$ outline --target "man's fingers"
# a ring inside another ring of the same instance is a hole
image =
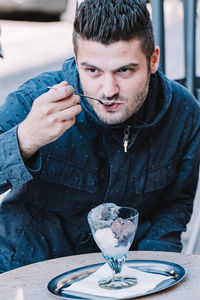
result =
[[[52,89],[58,89],[59,87],[63,87],[68,85],[68,82],[67,81],[63,81],[58,84],[51,86]],[[49,86],[49,88],[50,88],[50,87]]]
[[[66,109],[49,115],[48,118],[49,125],[47,126],[54,126],[54,124],[72,119],[81,112],[81,107],[78,103],[78,105],[71,106],[71,107]]]
[[[56,102],[57,103],[52,103],[50,104],[54,107],[52,107],[56,113],[56,111],[61,111],[76,105],[80,102],[80,97],[78,96],[73,95],[69,97]]]
[[[68,85],[69,86],[60,86],[57,88],[52,87],[45,95],[47,97],[48,97],[49,102],[55,102],[60,100],[63,99],[70,97],[74,92],[74,88],[73,87]]]
[[[75,95],[69,97],[68,98],[62,99],[58,101],[54,102],[41,101],[39,104],[40,104],[40,111],[43,112],[44,116],[46,116],[62,111],[74,106],[76,106],[80,101],[80,97]]]
[[[71,107],[66,109],[67,110],[60,111],[59,114],[60,120],[66,121],[64,120],[71,120],[69,119],[73,118],[80,113],[82,109],[80,105],[78,104],[76,105]]]

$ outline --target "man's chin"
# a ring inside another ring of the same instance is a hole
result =
[[[119,116],[118,114],[118,116],[113,113],[109,113],[109,117],[108,114],[104,115],[97,114],[98,117],[101,122],[107,125],[118,125],[124,122],[128,118],[123,117],[125,116]]]

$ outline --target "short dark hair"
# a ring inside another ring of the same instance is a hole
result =
[[[135,38],[139,39],[141,43],[141,48],[148,62],[155,49],[155,43],[152,23],[149,12],[147,8],[145,0],[84,0],[78,5],[77,5],[74,22],[73,39],[74,51],[77,56],[77,40],[80,38],[87,40],[99,42],[105,45],[120,41],[129,41]]]

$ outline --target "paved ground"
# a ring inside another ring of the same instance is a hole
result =
[[[71,22],[73,18],[75,2],[74,0],[70,0],[68,10],[64,15],[61,22],[45,23],[6,21],[0,21],[2,32],[2,41],[5,57],[4,61],[0,61],[0,98],[2,102],[8,93],[14,90],[27,79],[45,71],[55,70],[60,68],[63,61],[73,54],[72,50],[71,35],[72,29]],[[166,72],[168,76],[173,79],[179,79],[184,77],[184,54],[183,31],[183,12],[181,0],[165,0],[165,7],[166,41]],[[198,236],[198,227],[200,227],[200,219],[199,215],[200,203],[200,185],[199,185],[195,201],[194,212],[190,223],[189,223],[187,232],[183,234],[184,252],[191,252],[191,242],[195,236]],[[197,73],[200,77],[200,0],[198,0],[197,38]],[[200,238],[194,252],[200,254]]]
[[[72,48],[71,37],[72,29],[71,24],[64,22],[41,23],[37,22],[29,22],[9,21],[1,20],[2,36],[2,45],[5,58],[0,61],[0,97],[2,102],[8,94],[10,92],[16,89],[21,84],[28,79],[37,75],[43,72],[60,69],[63,61],[72,55]]]
[[[187,231],[186,232],[182,234],[182,239],[184,247],[183,250],[184,253],[188,253],[188,254],[192,253],[196,254],[200,254],[200,217],[199,213],[200,209],[200,179],[199,182],[198,186],[194,203],[194,207],[192,217],[187,227]]]

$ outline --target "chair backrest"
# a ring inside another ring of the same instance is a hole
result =
[[[196,77],[196,32],[197,0],[182,0],[184,9],[184,43],[185,65],[185,77],[177,80],[178,81],[185,86],[197,97],[198,101],[200,101],[200,77]],[[165,40],[164,9],[164,0],[150,0],[152,8],[152,18],[154,26],[155,36],[157,45],[159,45],[160,49],[160,67],[165,74],[165,62],[166,64],[165,55]]]

